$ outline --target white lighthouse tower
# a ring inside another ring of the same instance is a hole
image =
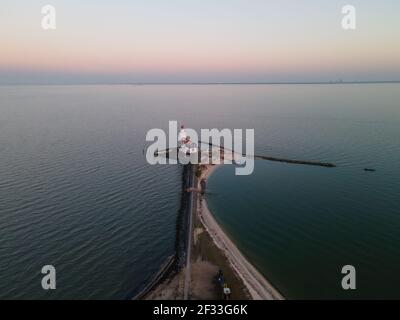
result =
[[[191,141],[190,137],[187,133],[183,125],[182,125],[180,130],[178,134],[178,147],[180,151],[188,155],[199,152],[198,151],[197,144]]]

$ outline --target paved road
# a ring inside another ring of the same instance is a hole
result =
[[[193,228],[193,215],[195,203],[195,198],[196,196],[194,192],[190,192],[189,197],[187,212],[188,212],[188,231],[187,246],[186,267],[184,287],[184,300],[188,300],[189,298],[190,285],[191,275],[191,252]],[[188,186],[192,188],[196,186],[196,178],[194,172],[194,166],[190,164],[190,171],[188,177],[189,181]]]

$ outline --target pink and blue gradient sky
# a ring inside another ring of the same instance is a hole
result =
[[[341,79],[349,81],[400,80],[400,0],[305,0],[301,1],[285,0],[116,0],[112,1],[96,0],[53,0],[45,1],[29,0],[2,0],[0,7],[0,84],[29,83],[61,83],[186,82],[238,82],[325,81]],[[357,10],[357,30],[345,32],[341,27],[341,7],[347,4],[353,4]],[[44,32],[41,27],[41,7],[47,4],[55,6],[57,13],[57,30]]]

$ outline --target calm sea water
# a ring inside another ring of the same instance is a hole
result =
[[[218,169],[209,182],[210,193],[207,197],[211,208],[218,220],[246,255],[285,296],[292,299],[301,298],[364,298],[369,299],[400,298],[400,89],[399,85],[351,85],[347,86],[306,86],[267,88],[260,94],[265,100],[263,106],[250,104],[246,113],[257,131],[257,153],[304,159],[318,160],[336,163],[339,168],[332,169],[256,161],[254,175],[244,177],[234,176],[234,168],[226,166]],[[356,269],[356,291],[346,291],[341,288],[341,268],[346,265],[353,265]],[[363,168],[375,168],[376,173],[365,172]]]
[[[334,170],[257,161],[254,175],[246,177],[235,177],[231,166],[220,168],[210,180],[208,200],[220,223],[249,258],[286,296],[291,298],[332,297],[399,297],[400,228],[400,85],[386,85],[289,85],[141,86],[64,86],[0,87],[0,298],[58,298],[121,299],[140,290],[174,250],[176,216],[178,212],[181,168],[177,166],[148,166],[143,155],[146,130],[158,127],[166,129],[170,120],[177,120],[194,128],[256,128],[256,154],[262,154],[334,162],[340,166]],[[350,263],[357,268],[357,290],[349,293],[340,289],[340,268]],[[41,289],[41,266],[53,264],[57,270],[57,290],[48,292]],[[375,173],[363,172],[364,167],[377,168]]]

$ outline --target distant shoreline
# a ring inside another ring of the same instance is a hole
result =
[[[400,84],[400,80],[375,80],[373,81],[320,81],[300,82],[302,81],[294,82],[226,82],[136,82],[128,83],[124,82],[118,83],[89,83],[37,83],[39,84],[31,83],[0,84],[0,87],[28,86],[169,86],[180,85],[184,86],[197,85],[201,86],[214,85],[332,85],[373,84]]]

